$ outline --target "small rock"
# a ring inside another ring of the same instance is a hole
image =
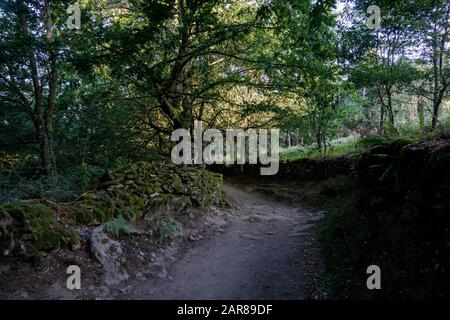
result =
[[[253,235],[249,234],[246,234],[242,235],[243,238],[249,240],[260,240],[263,238]]]
[[[164,279],[167,278],[168,272],[167,274],[167,270],[164,270],[164,272],[157,273],[155,276],[160,279]]]
[[[136,272],[136,278],[142,280],[146,280],[146,278],[142,273],[138,272],[137,274]]]
[[[227,222],[221,218],[217,217],[211,217],[209,216],[204,219],[210,224],[215,225],[221,227],[227,225]]]
[[[147,273],[154,277],[161,279],[163,279],[167,278],[168,274],[167,270],[163,262],[158,262],[158,263],[151,264],[147,270]]]

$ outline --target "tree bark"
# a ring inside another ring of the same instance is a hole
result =
[[[419,122],[419,126],[421,130],[423,130],[425,126],[424,108],[424,107],[421,100],[419,98],[417,101],[417,111]]]
[[[47,86],[49,90],[47,100],[44,102],[43,87],[47,87],[41,83],[47,78],[44,75],[40,76],[37,64],[37,55],[34,48],[30,48],[28,60],[30,74],[33,86],[33,99],[31,101],[27,99],[16,82],[13,66],[8,66],[10,79],[9,83],[11,88],[19,97],[26,107],[26,110],[33,122],[40,148],[40,155],[42,167],[47,175],[51,176],[56,174],[56,164],[53,149],[52,127],[53,121],[53,115],[56,107],[57,85],[58,78],[57,71],[57,54],[52,46],[54,41],[52,30],[51,7],[50,1],[46,0],[41,11],[43,22],[46,32],[46,38],[50,45],[49,58],[50,63]],[[17,15],[20,22],[20,28],[23,33],[29,35],[29,31],[27,17],[28,13],[26,8],[19,3],[17,9]]]
[[[447,9],[443,21],[444,24],[442,32],[442,38],[438,42],[439,31],[437,26],[438,24],[437,20],[434,25],[434,30],[432,46],[433,51],[432,55],[433,67],[434,86],[433,91],[433,104],[432,125],[432,129],[436,128],[439,122],[439,115],[442,102],[445,94],[450,84],[447,77],[444,73],[444,58],[448,37],[449,25],[448,21],[450,17],[450,5],[447,5]]]

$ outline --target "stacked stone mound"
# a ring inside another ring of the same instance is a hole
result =
[[[88,224],[95,221],[105,222],[121,215],[125,218],[131,220],[136,220],[150,214],[161,212],[177,214],[184,211],[190,207],[202,207],[214,204],[220,205],[225,199],[221,188],[223,182],[222,176],[202,169],[192,168],[181,168],[171,164],[166,164],[139,162],[129,167],[112,172],[108,172],[101,180],[100,184],[95,191],[84,194],[78,202],[74,210],[77,222],[83,224]]]
[[[88,225],[105,222],[121,216],[129,220],[136,220],[146,217],[166,215],[171,216],[179,215],[185,212],[190,208],[198,208],[213,205],[224,206],[228,204],[226,196],[222,190],[222,176],[202,169],[192,168],[180,168],[170,164],[163,164],[139,162],[129,167],[105,174],[96,189],[82,195],[76,202],[69,204],[51,204],[38,200],[24,201],[13,203],[7,203],[0,205],[0,260],[9,257],[30,256],[39,251],[46,251],[58,248],[77,249],[80,245],[80,238],[74,230],[78,225]]]
[[[13,256],[26,258],[34,255],[39,251],[45,251],[60,247],[64,248],[75,249],[80,246],[80,239],[76,233],[59,223],[54,212],[50,208],[45,205],[33,200],[31,201],[16,203],[7,203],[0,206],[0,260]]]

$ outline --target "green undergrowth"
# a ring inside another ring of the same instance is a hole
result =
[[[329,143],[326,154],[317,150],[317,147],[314,145],[305,146],[282,149],[280,155],[280,160],[284,162],[289,161],[293,161],[305,158],[308,159],[318,159],[328,157],[337,157],[347,155],[353,153],[358,152],[358,140],[354,137],[349,137],[347,138],[337,139]]]
[[[126,220],[120,214],[120,216],[104,223],[103,224],[103,230],[108,233],[115,237],[128,236],[136,235],[140,235],[145,233],[145,231],[138,228],[137,228],[135,224],[131,222]]]
[[[178,237],[182,235],[183,233],[183,226],[181,223],[174,219],[169,217],[164,217],[160,219],[159,219],[157,223],[157,241],[159,242],[163,242],[167,240],[168,239]]]

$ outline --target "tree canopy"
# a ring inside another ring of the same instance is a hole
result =
[[[58,170],[86,164],[109,166],[120,160],[166,157],[170,154],[170,133],[177,128],[193,129],[194,120],[202,120],[206,128],[280,128],[289,145],[313,145],[322,152],[326,152],[330,140],[350,135],[387,134],[445,126],[448,119],[448,90],[450,83],[448,26],[450,6],[446,1],[375,1],[285,0],[257,1],[133,0],[80,0],[76,4],[80,9],[80,29],[72,29],[67,23],[74,13],[65,1],[47,0],[11,0],[0,3],[0,142],[3,160],[32,164],[47,175],[55,175]],[[381,11],[380,28],[370,29],[366,24],[370,5],[377,5]]]

